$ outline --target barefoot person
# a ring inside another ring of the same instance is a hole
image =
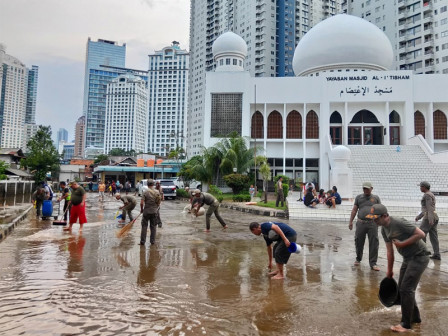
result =
[[[115,197],[117,200],[121,200],[124,204],[120,209],[122,210],[122,219],[118,222],[121,223],[126,223],[126,214],[128,215],[130,223],[133,219],[132,210],[136,207],[137,203],[135,197],[128,195],[121,196],[121,194],[116,194]]]
[[[195,212],[196,218],[199,214],[199,210],[204,204],[209,206],[206,215],[206,228],[205,232],[210,232],[210,223],[211,215],[214,213],[216,217],[224,229],[228,228],[226,224],[222,218],[219,213],[219,201],[212,195],[208,193],[202,192],[198,189],[193,191],[192,196],[194,196],[192,203],[192,209],[195,208],[198,210]]]
[[[372,194],[373,187],[370,182],[364,182],[362,186],[363,190],[363,193],[356,196],[349,220],[349,229],[353,230],[353,222],[357,214],[358,218],[356,222],[355,237],[356,258],[354,263],[355,267],[361,264],[366,236],[368,237],[369,243],[369,262],[370,266],[373,271],[379,271],[380,269],[377,263],[379,245],[378,232],[378,228],[372,220],[365,216],[369,214],[371,207],[375,204],[380,204],[381,202],[378,196]]]
[[[72,206],[70,212],[69,227],[63,230],[70,231],[72,228],[73,224],[77,222],[79,217],[80,229],[78,230],[82,232],[83,224],[87,223],[85,212],[86,191],[74,180],[71,184],[72,191],[71,196],[71,202]]]
[[[252,222],[249,227],[252,233],[258,236],[262,234],[266,242],[269,261],[268,268],[272,270],[272,259],[273,255],[277,266],[277,270],[270,272],[269,275],[274,279],[284,279],[284,266],[288,261],[291,254],[288,249],[291,242],[296,242],[297,236],[296,231],[286,224],[279,222],[266,222],[264,223]],[[276,241],[274,248],[272,248],[272,243]]]
[[[376,204],[372,206],[370,213],[365,217],[373,219],[376,225],[380,226],[382,235],[386,244],[387,256],[388,263],[386,277],[393,278],[394,250],[393,245],[403,257],[403,262],[401,266],[398,284],[401,300],[401,309],[402,315],[400,324],[391,327],[391,330],[398,332],[407,332],[411,331],[411,323],[421,323],[420,313],[415,298],[415,292],[421,277],[429,262],[429,252],[423,240],[425,237],[425,233],[413,224],[401,218],[390,217],[385,206],[381,204]]]

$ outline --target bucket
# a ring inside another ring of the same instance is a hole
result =
[[[45,200],[43,201],[42,210],[42,216],[44,217],[48,217],[52,216],[53,210],[53,205],[51,200]]]
[[[395,279],[386,277],[381,281],[380,285],[379,292],[378,296],[380,301],[384,306],[388,307],[392,307],[393,305],[397,305],[401,304],[401,300],[398,288],[398,285]]]
[[[296,242],[291,242],[289,248],[288,246],[288,251],[291,253],[297,253],[297,254],[301,252],[301,247],[300,245],[295,243]]]

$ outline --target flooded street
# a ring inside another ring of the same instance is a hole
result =
[[[71,234],[63,232],[61,227],[52,225],[52,221],[36,221],[34,213],[0,244],[0,335],[392,335],[388,328],[400,321],[400,306],[385,309],[377,298],[379,283],[385,275],[386,265],[385,245],[380,237],[379,272],[371,271],[365,259],[360,267],[353,266],[355,255],[353,233],[344,222],[304,222],[284,220],[298,232],[298,243],[303,246],[302,253],[292,255],[286,269],[286,280],[271,280],[267,275],[268,260],[264,240],[249,231],[248,224],[253,221],[281,221],[225,209],[219,210],[230,229],[223,231],[216,218],[212,216],[211,233],[204,233],[205,217],[192,218],[181,211],[187,202],[168,200],[162,203],[161,217],[164,224],[158,231],[155,245],[139,247],[140,218],[125,239],[116,239],[117,220],[113,220],[120,203],[109,197],[103,204],[98,204],[95,196],[89,193],[87,217],[89,222],[80,235],[76,224]],[[448,335],[445,320],[448,315],[448,267],[445,259],[441,264],[431,261],[421,280],[417,295],[423,323],[414,329],[417,335]],[[446,226],[441,225],[439,231],[442,252],[447,250]],[[395,272],[397,281],[402,258],[396,253]],[[368,252],[366,241],[364,259]],[[442,258],[448,258],[448,253],[443,253]]]

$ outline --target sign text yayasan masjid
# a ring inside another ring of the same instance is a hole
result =
[[[327,76],[326,79],[328,82],[335,81],[333,82],[354,81],[365,81],[372,80],[370,81],[383,80],[391,80],[395,81],[400,80],[410,80],[410,75],[386,75],[382,76],[374,75],[370,76],[364,75],[362,76]],[[393,92],[393,87],[380,87],[376,85],[371,90],[370,86],[363,86],[359,85],[357,86],[353,86],[347,87],[343,90],[340,91],[340,97],[344,94],[350,94],[354,96],[359,95],[365,96],[371,92],[378,95],[389,94]]]

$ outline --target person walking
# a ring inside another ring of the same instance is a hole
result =
[[[352,209],[349,224],[349,229],[352,230],[353,226],[353,220],[357,214],[358,218],[356,222],[355,237],[356,259],[354,263],[355,266],[360,265],[362,259],[366,235],[368,236],[369,244],[369,263],[372,270],[379,271],[380,269],[377,265],[379,243],[378,234],[378,228],[375,224],[372,219],[366,218],[370,211],[371,207],[375,204],[380,204],[381,202],[379,197],[372,194],[373,185],[369,182],[364,182],[362,186],[363,190],[363,194],[357,195],[355,199],[353,208]]]
[[[79,220],[80,227],[79,231],[81,232],[83,228],[83,224],[87,223],[86,214],[85,215],[86,199],[87,195],[85,190],[76,181],[72,181],[71,184],[72,193],[71,194],[71,202],[72,206],[70,212],[69,227],[63,229],[67,231],[71,231],[73,224]]]
[[[225,222],[222,218],[219,213],[219,201],[212,195],[208,193],[202,192],[198,189],[197,189],[192,192],[192,196],[194,196],[192,203],[192,209],[196,208],[195,216],[198,217],[200,206],[201,208],[204,204],[209,206],[209,207],[206,213],[206,228],[205,232],[210,232],[210,223],[211,215],[214,213],[216,217],[224,229],[227,229],[227,226]]]
[[[424,193],[421,202],[421,212],[415,219],[416,222],[422,219],[422,223],[420,228],[425,234],[424,242],[426,243],[426,237],[429,233],[430,240],[433,250],[433,255],[429,258],[436,260],[441,260],[439,248],[438,232],[437,230],[439,218],[435,210],[435,206],[436,202],[434,194],[430,190],[430,186],[429,182],[424,181],[420,183],[420,190]]]
[[[71,207],[71,196],[70,189],[67,187],[66,182],[62,181],[61,183],[60,181],[61,196],[58,200],[60,203],[63,199],[64,201],[63,209],[64,215],[64,221],[67,221]]]
[[[133,219],[132,210],[136,207],[137,203],[135,197],[127,195],[121,196],[122,195],[117,193],[114,197],[118,200],[120,200],[125,204],[120,208],[122,211],[122,217],[119,223],[125,223],[126,221],[126,214],[128,215],[130,223]]]
[[[151,245],[155,244],[155,241],[157,226],[156,218],[158,209],[161,202],[161,197],[158,191],[154,189],[155,182],[151,179],[147,180],[148,189],[144,193],[140,202],[141,212],[143,214],[143,218],[141,222],[142,227],[140,241],[139,245],[145,245],[147,235],[148,221],[150,226],[150,243]]]
[[[269,259],[268,269],[272,271],[272,259],[273,255],[278,269],[270,272],[269,275],[274,279],[284,279],[284,266],[289,260],[291,253],[288,248],[292,242],[296,242],[297,236],[296,231],[286,224],[279,222],[264,222],[266,223],[251,222],[249,226],[251,232],[255,235],[259,236],[262,234],[267,246],[268,257]],[[277,242],[272,249],[272,243],[275,241]]]
[[[403,261],[400,270],[398,285],[401,301],[401,322],[397,325],[391,327],[391,330],[397,332],[407,332],[411,331],[412,323],[421,323],[421,319],[420,312],[415,299],[415,292],[421,277],[429,262],[429,252],[424,241],[425,233],[414,225],[403,218],[399,219],[389,216],[387,209],[383,204],[376,204],[371,207],[370,213],[365,216],[373,219],[377,226],[381,226],[381,233],[386,244],[387,258],[388,263],[386,275],[389,279],[393,277],[394,253],[393,245],[403,257]]]
[[[104,200],[104,193],[106,189],[106,186],[104,182],[102,181],[100,181],[98,186],[99,194],[99,199],[102,203]]]
[[[277,188],[277,194],[276,203],[276,207],[278,207],[280,202],[281,202],[281,207],[285,206],[284,205],[284,201],[283,184],[283,177],[279,177],[279,178],[276,184]]]

